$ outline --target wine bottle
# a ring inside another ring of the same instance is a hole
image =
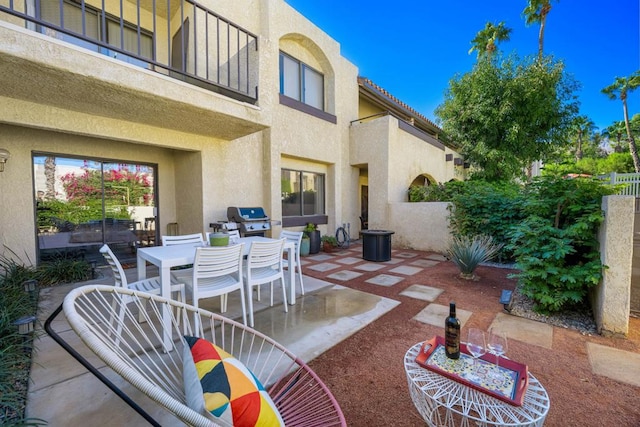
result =
[[[447,357],[451,359],[459,359],[460,355],[460,323],[456,316],[456,311],[455,302],[450,302],[450,312],[445,321],[445,352]]]

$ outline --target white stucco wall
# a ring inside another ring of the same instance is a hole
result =
[[[415,178],[426,173],[440,183],[447,182],[457,174],[452,161],[446,163],[445,154],[453,152],[449,149],[444,149],[435,146],[401,129],[395,117],[388,115],[364,122],[358,122],[351,125],[350,158],[351,164],[362,167],[364,164],[368,170],[369,204],[369,229],[391,229],[392,225],[398,227],[397,223],[391,217],[395,214],[391,208],[408,201],[408,189]],[[441,247],[439,242],[435,247]],[[399,228],[407,228],[400,225]]]
[[[608,196],[603,198],[602,207],[605,218],[599,232],[601,260],[606,267],[603,271],[603,280],[591,293],[592,305],[598,330],[601,334],[614,335],[627,335],[629,325],[630,300],[632,269],[635,197],[631,196]]]
[[[392,247],[397,248],[405,248],[442,253],[446,251],[450,240],[448,203],[444,202],[406,203],[389,203],[389,221],[387,229],[395,232],[392,238]]]
[[[163,222],[159,226],[164,227],[168,219],[176,216],[174,166],[173,154],[168,150],[130,144],[78,135],[72,135],[0,124],[0,147],[10,150],[11,156],[0,176],[0,249],[0,253],[15,252],[26,262],[36,260],[35,212],[32,171],[32,152],[56,153],[62,156],[66,155],[87,156],[108,159],[121,159],[126,161],[158,164],[159,197],[162,201],[160,217]]]

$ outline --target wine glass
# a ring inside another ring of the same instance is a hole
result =
[[[468,330],[467,349],[473,358],[472,380],[478,381],[481,379],[478,373],[478,364],[477,359],[486,353],[486,347],[485,334],[482,330],[475,328],[471,328]]]
[[[490,354],[496,355],[496,367],[492,370],[491,377],[495,379],[502,379],[503,376],[499,368],[499,358],[506,353],[507,349],[507,337],[506,332],[494,328],[489,329],[489,339],[487,344],[487,348]]]

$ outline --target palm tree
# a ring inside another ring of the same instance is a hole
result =
[[[586,116],[582,115],[575,118],[573,123],[573,127],[577,135],[577,145],[575,155],[576,162],[577,161],[581,160],[583,156],[583,136],[589,138],[596,129],[595,123],[591,119]]]
[[[640,173],[640,160],[638,157],[637,147],[631,129],[628,112],[627,101],[628,94],[640,86],[640,70],[638,70],[629,77],[616,77],[613,84],[602,89],[602,93],[606,95],[612,100],[620,99],[623,104],[624,121],[629,143],[629,148],[634,164],[635,173]]]
[[[55,200],[56,196],[55,187],[56,163],[56,157],[52,156],[48,156],[45,158],[44,169],[45,181],[46,185],[45,190],[45,196],[44,196],[46,200]]]
[[[486,23],[485,27],[476,34],[475,38],[471,41],[472,47],[469,51],[470,55],[475,49],[479,58],[486,54],[490,59],[493,55],[497,47],[497,43],[504,41],[508,41],[510,37],[511,29],[505,26],[505,22],[503,21],[496,25],[490,22]]]
[[[523,17],[524,15],[526,25],[540,24],[539,37],[538,60],[542,60],[544,40],[544,34],[547,16],[551,9],[551,4],[552,0],[528,0],[528,3],[523,12]]]
[[[613,146],[614,152],[619,153],[623,152],[624,148],[622,142],[623,134],[627,133],[626,132],[624,121],[616,121],[606,128],[602,132],[605,137],[610,141],[615,138],[616,144]]]

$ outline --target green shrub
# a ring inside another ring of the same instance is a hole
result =
[[[42,420],[24,418],[30,363],[30,356],[33,343],[33,335],[25,336],[20,335],[14,322],[24,316],[30,316],[36,314],[37,298],[24,291],[24,281],[35,278],[36,274],[35,268],[25,266],[20,263],[10,256],[0,255],[0,425],[14,426],[37,425],[45,424]]]
[[[526,217],[521,223],[513,227],[509,235],[511,240],[510,247],[516,257],[520,273],[512,275],[518,279],[523,293],[535,301],[537,311],[548,313],[583,305],[589,289],[601,281],[603,267],[600,260],[597,232],[604,217],[601,210],[602,197],[616,191],[615,187],[604,185],[596,179],[567,179],[548,177],[539,177],[526,187],[522,210]]]
[[[488,182],[481,180],[466,181],[463,190],[458,192],[453,198],[451,207],[450,224],[451,230],[454,235],[464,235],[468,236],[489,235],[501,248],[495,256],[501,262],[509,262],[514,260],[513,251],[506,245],[510,242],[508,235],[511,227],[519,223],[524,217],[521,207],[521,186],[508,182]]]
[[[67,257],[61,255],[36,267],[26,266],[15,253],[7,251],[8,255],[0,255],[0,426],[33,426],[46,424],[45,420],[25,418],[24,410],[26,402],[34,335],[23,336],[19,334],[15,322],[22,317],[35,315],[37,308],[37,296],[24,291],[24,282],[35,278],[41,286],[49,286],[61,283],[69,283],[86,280],[90,277],[91,271],[89,264],[85,261]]]
[[[336,237],[331,235],[323,235],[321,238],[321,242],[324,243],[326,243],[332,246],[338,246],[338,242]]]
[[[452,181],[442,184],[423,186],[413,186],[408,189],[408,198],[409,202],[443,202],[452,201],[454,196],[458,194],[464,190],[466,183],[462,181]]]
[[[495,243],[492,236],[482,235],[476,236],[454,236],[447,250],[447,255],[458,267],[461,273],[461,277],[468,279],[474,278],[474,272],[481,263],[491,260],[497,254],[503,245]]]
[[[49,286],[64,283],[72,283],[84,281],[91,278],[91,266],[84,260],[78,259],[74,257],[70,257],[63,254],[58,254],[48,261],[41,263],[36,272],[36,276],[42,286]]]

